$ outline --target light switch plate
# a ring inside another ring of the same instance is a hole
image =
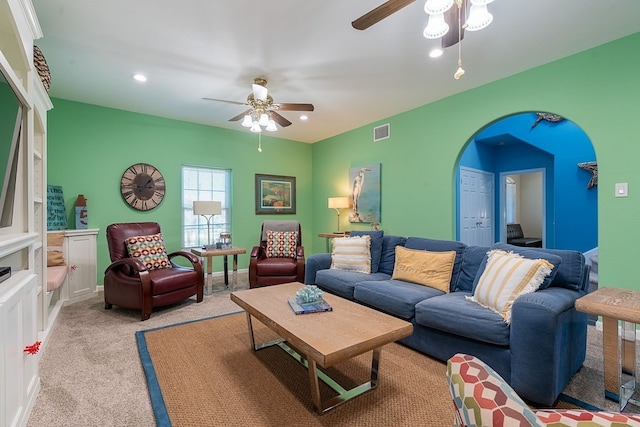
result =
[[[615,186],[615,197],[628,197],[628,183],[616,183]]]

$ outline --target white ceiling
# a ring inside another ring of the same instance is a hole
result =
[[[448,49],[443,57],[435,60],[428,57],[428,51],[439,42],[421,36],[428,18],[423,10],[424,0],[415,2],[363,32],[351,28],[351,21],[381,4],[384,0],[179,0],[32,0],[45,37],[37,41],[47,60],[52,74],[51,96],[71,100],[248,132],[240,123],[227,120],[245,110],[243,106],[201,100],[208,97],[244,102],[255,77],[266,76],[273,101],[312,103],[316,106],[307,122],[300,121],[296,112],[282,112],[293,124],[276,132],[273,136],[311,143],[557,59],[640,31],[640,0],[497,0],[488,6],[495,19],[489,27],[479,32],[467,32],[462,44],[462,60],[466,73],[459,81],[452,78],[457,66],[457,46]],[[145,84],[136,83],[130,76],[139,72],[149,76]]]

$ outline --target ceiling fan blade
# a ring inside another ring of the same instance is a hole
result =
[[[237,121],[244,118],[244,116],[251,113],[252,109],[249,109],[235,116],[228,120],[231,121]]]
[[[264,102],[268,99],[267,98],[268,89],[264,86],[257,84],[252,84],[254,99],[257,100]]]
[[[214,101],[228,103],[236,105],[241,105],[246,106],[249,105],[245,102],[241,102],[233,101],[218,99],[204,97],[203,100]]]
[[[466,15],[467,1],[463,0],[460,10],[460,26],[458,20],[458,6],[455,4],[448,10],[444,13],[445,21],[449,26],[449,30],[441,39],[441,46],[443,49],[454,45],[464,38],[464,28],[460,28],[466,21]]]
[[[314,111],[314,107],[312,104],[302,103],[281,103],[276,105],[279,110],[288,111]]]
[[[353,29],[364,30],[415,1],[416,0],[389,0],[376,8],[357,19],[352,22]]]
[[[274,111],[270,112],[272,119],[282,127],[286,127],[292,124],[292,122],[291,122],[283,116],[278,113]]]

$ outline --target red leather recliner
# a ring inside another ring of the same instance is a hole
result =
[[[201,302],[203,298],[204,282],[203,270],[200,258],[191,253],[183,251],[177,251],[168,254],[169,260],[179,256],[186,258],[192,264],[191,268],[183,267],[171,262],[174,268],[169,268],[148,270],[138,259],[129,257],[125,241],[130,237],[152,235],[162,232],[158,223],[152,222],[141,223],[119,223],[109,225],[106,230],[107,243],[112,263],[105,271],[104,288],[105,309],[111,309],[114,304],[124,308],[141,309],[141,320],[147,320],[150,316],[153,308],[177,303],[192,296],[197,294],[197,302]]]
[[[304,250],[302,244],[301,227],[298,221],[264,221],[261,230],[259,246],[254,246],[250,254],[249,275],[249,282],[250,288],[260,287],[292,282],[304,282],[305,267]],[[281,258],[267,257],[266,253],[267,241],[267,230],[280,231],[298,231],[297,239],[296,256],[294,257]]]

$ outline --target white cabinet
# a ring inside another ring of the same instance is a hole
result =
[[[10,282],[10,289],[5,289],[0,296],[0,348],[1,373],[2,381],[0,391],[0,426],[17,426],[26,424],[28,413],[36,399],[39,388],[39,379],[37,365],[38,359],[36,355],[31,355],[24,352],[26,346],[34,344],[37,339],[36,325],[37,289],[37,276],[27,271],[20,271],[4,283]]]
[[[98,233],[99,229],[85,229],[83,230],[65,230],[65,258],[69,268],[68,270],[66,282],[63,286],[66,286],[66,292],[63,287],[63,295],[66,295],[65,305],[80,301],[88,298],[94,295],[97,291],[97,272],[96,237]]]

